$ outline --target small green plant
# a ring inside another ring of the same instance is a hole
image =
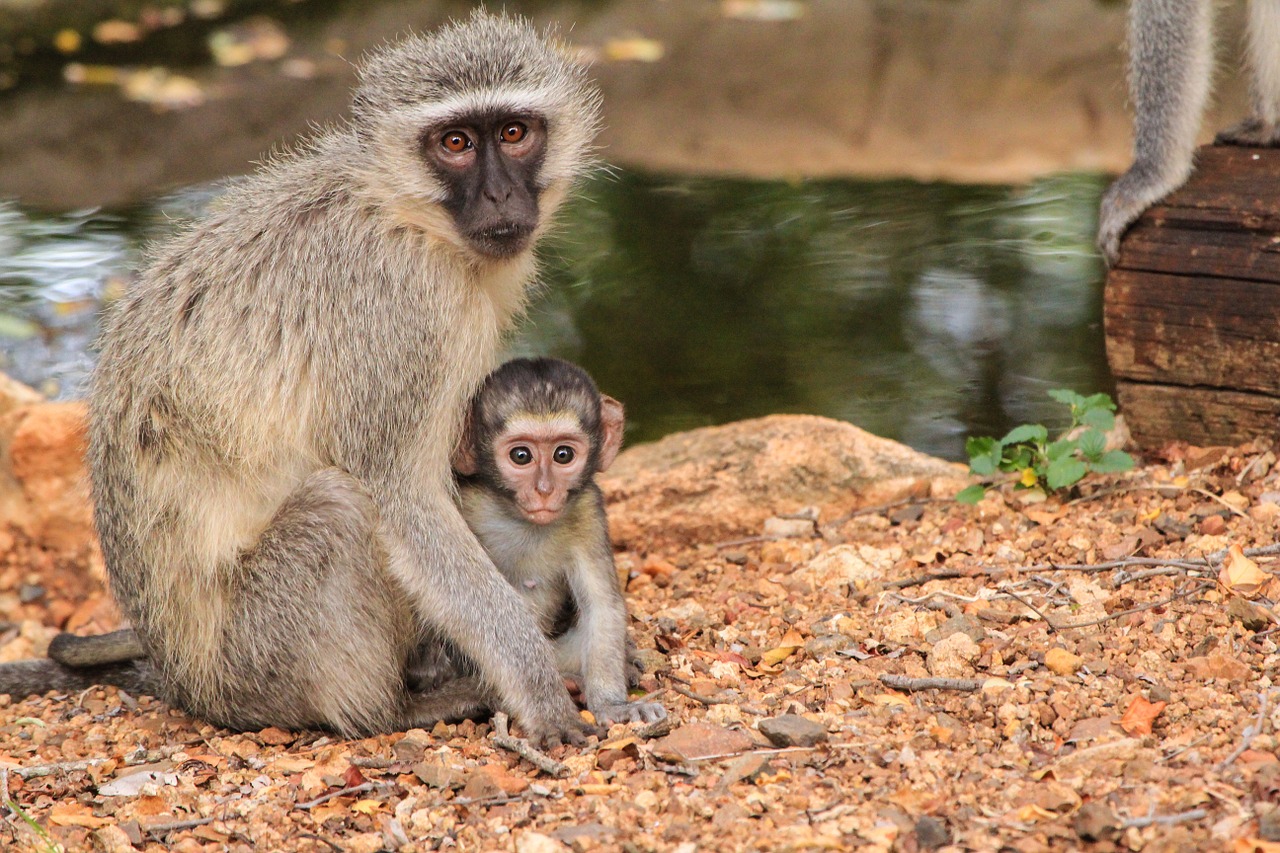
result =
[[[1024,424],[1014,428],[1000,440],[989,437],[971,437],[965,442],[972,474],[992,478],[998,471],[1016,475],[1015,488],[1050,492],[1072,486],[1088,473],[1110,473],[1130,470],[1134,464],[1132,457],[1123,451],[1105,449],[1105,433],[1115,425],[1115,404],[1107,394],[1100,393],[1085,397],[1065,388],[1048,391],[1049,397],[1070,407],[1071,423],[1060,439],[1050,441],[1047,428],[1039,424]],[[972,504],[981,500],[990,483],[971,485],[956,496],[959,502]]]

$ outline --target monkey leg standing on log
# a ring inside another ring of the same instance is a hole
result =
[[[1097,242],[1109,265],[1117,260],[1122,235],[1145,210],[1184,184],[1191,172],[1195,141],[1210,90],[1213,67],[1212,0],[1132,0],[1129,27],[1130,88],[1135,111],[1134,162],[1108,189],[1102,198]],[[1249,0],[1247,56],[1251,74],[1252,116],[1216,137],[1219,143],[1267,146],[1280,145],[1280,0]]]

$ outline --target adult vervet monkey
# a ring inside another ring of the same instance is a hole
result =
[[[1131,98],[1135,108],[1134,163],[1108,189],[1101,202],[1098,244],[1110,265],[1116,261],[1123,232],[1149,207],[1182,185],[1190,175],[1195,141],[1210,89],[1213,67],[1212,0],[1132,0],[1130,17],[1129,40]],[[1280,0],[1249,0],[1247,53],[1251,76],[1252,113],[1248,119],[1218,135],[1217,142],[1258,146],[1280,145]]]
[[[450,460],[468,400],[493,364],[500,340],[522,308],[535,267],[533,248],[575,180],[590,167],[600,94],[564,49],[520,20],[477,12],[468,20],[376,52],[360,71],[349,124],[320,133],[296,151],[278,157],[228,191],[205,219],[159,248],[141,279],[105,324],[90,400],[90,465],[98,526],[113,592],[136,631],[147,660],[106,668],[105,679],[147,688],[198,717],[236,729],[321,727],[352,735],[423,725],[452,712],[431,694],[406,689],[404,672],[416,649],[453,644],[475,662],[484,682],[536,741],[581,741],[585,728],[556,669],[554,651],[517,594],[494,567],[456,509]],[[71,687],[86,676],[47,660],[0,667],[0,693]]]

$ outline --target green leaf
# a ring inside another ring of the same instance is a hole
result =
[[[966,451],[970,458],[970,468],[971,472],[980,476],[988,476],[994,473],[999,465],[1002,453],[1002,445],[993,438],[989,437],[970,437],[966,442]]]
[[[1085,401],[1080,395],[1068,389],[1052,389],[1047,392],[1052,399],[1058,402],[1075,407],[1079,405]]]
[[[1100,408],[1094,408],[1084,412],[1080,419],[1080,423],[1089,427],[1105,432],[1109,431],[1115,426],[1115,416],[1111,410]]]
[[[1104,410],[1114,412],[1116,405],[1107,393],[1096,393],[1080,400],[1079,406],[1082,410],[1087,411]]]
[[[1096,429],[1091,428],[1084,431],[1077,440],[1079,450],[1088,460],[1096,460],[1105,452],[1106,439],[1105,435]]]
[[[976,504],[982,499],[986,492],[986,487],[980,484],[977,484],[967,487],[957,494],[955,498],[956,501],[963,504]]]
[[[1075,458],[1068,457],[1057,459],[1050,464],[1046,473],[1045,480],[1046,484],[1052,491],[1069,486],[1080,480],[1087,471],[1085,463]]]
[[[1101,455],[1098,459],[1091,461],[1090,466],[1091,470],[1100,473],[1115,473],[1129,470],[1134,467],[1134,460],[1128,453],[1118,450],[1111,450]]]
[[[1014,428],[1002,439],[1002,443],[1007,446],[1024,442],[1045,442],[1048,437],[1048,431],[1044,426],[1037,424],[1024,424]]]
[[[1012,448],[1005,448],[1005,457],[1000,466],[1001,470],[1008,471],[1020,471],[1033,465],[1035,455],[1030,446],[1022,445]]]
[[[1046,455],[1050,462],[1069,457],[1077,448],[1077,441],[1068,439],[1060,439],[1050,444],[1046,449]]]

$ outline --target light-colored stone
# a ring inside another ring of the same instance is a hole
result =
[[[1045,666],[1051,671],[1062,676],[1069,676],[1074,674],[1084,665],[1084,659],[1060,647],[1050,648],[1045,654],[1044,659]]]
[[[981,655],[981,648],[964,632],[957,632],[934,644],[928,656],[927,665],[930,672],[934,677],[953,678],[961,678],[971,676],[974,671],[973,663]]]

